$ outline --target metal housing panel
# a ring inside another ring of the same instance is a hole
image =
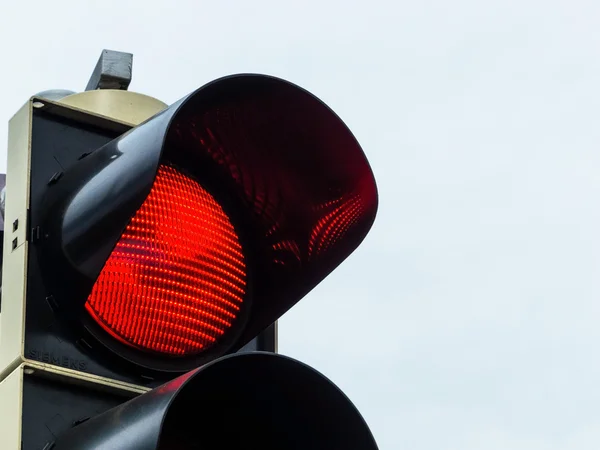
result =
[[[135,394],[101,386],[85,381],[74,382],[73,378],[61,376],[31,367],[27,367],[24,372],[22,387],[22,417],[21,448],[15,449],[2,447],[2,450],[37,450],[48,449],[56,438],[76,424],[119,405],[136,396]]]
[[[22,364],[0,383],[0,448],[3,450],[21,450],[22,417],[23,368]]]
[[[132,126],[136,126],[167,108],[169,106],[154,98],[145,95],[127,91],[115,90],[93,90],[75,94],[62,98],[58,103],[102,116],[111,120],[115,120]]]
[[[127,392],[134,394],[141,394],[149,391],[151,388],[121,381],[106,377],[99,376],[49,364],[42,363],[28,359],[24,359],[27,366],[33,371],[43,372],[47,376],[62,377],[70,383],[74,385],[81,384],[94,384],[99,389],[109,389],[113,391]]]
[[[30,145],[33,101],[29,100],[9,122],[7,159],[6,200],[2,280],[2,306],[0,314],[0,379],[6,377],[20,362],[23,352],[27,266],[28,243],[27,239],[30,175]]]

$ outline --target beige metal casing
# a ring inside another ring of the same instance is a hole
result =
[[[57,102],[41,99],[32,98],[17,112],[9,122],[9,130],[7,156],[5,223],[2,280],[2,300],[0,314],[0,380],[4,379],[20,364],[25,362],[39,369],[77,378],[85,377],[98,383],[135,392],[146,392],[148,388],[79,372],[69,369],[26,359],[24,355],[25,323],[25,311],[28,255],[27,222],[30,195],[31,151],[31,139],[33,108],[43,108],[50,109],[60,106],[64,114],[69,113],[74,116],[89,115],[88,120],[108,121],[129,126],[135,126],[148,119],[168,106],[164,103],[151,97],[126,91],[107,91],[107,95],[99,91],[91,91],[69,96]]]
[[[59,100],[58,103],[74,107],[80,110],[94,113],[101,116],[115,120],[128,125],[135,126],[152,117],[169,106],[164,103],[152,97],[141,94],[128,91],[127,90],[98,90],[88,91],[67,96]]]
[[[0,383],[0,450],[21,450],[23,424],[22,419],[23,415],[24,387],[27,377],[42,377],[48,380],[58,380],[69,383],[70,386],[81,386],[101,392],[113,393],[118,392],[123,393],[123,391],[115,387],[96,383],[94,379],[89,379],[85,377],[66,377],[51,366],[43,369],[42,364],[26,362],[19,365],[5,378]],[[143,391],[135,392],[127,389],[126,399],[144,392]]]
[[[129,127],[137,125],[164,109],[167,105],[150,97],[129,92],[101,94],[99,90],[72,95],[59,102],[34,98],[30,99],[9,121],[7,161],[4,241],[2,272],[2,298],[0,314],[0,450],[21,450],[23,383],[25,373],[34,373],[41,376],[58,378],[68,383],[84,383],[94,389],[105,389],[128,392],[134,395],[147,392],[148,388],[24,358],[24,354],[27,271],[29,243],[27,239],[29,201],[30,197],[31,144],[33,108],[55,109],[59,105],[64,116],[81,117],[83,112],[90,123],[97,121],[107,125],[107,119],[116,125]]]
[[[29,100],[9,122],[7,161],[5,217],[2,281],[2,301],[0,315],[0,381],[20,364],[23,358],[27,265],[28,245],[26,240],[27,220],[27,213],[29,205],[30,167],[30,148],[33,100]]]
[[[33,108],[55,109],[60,103],[42,99],[31,98],[9,121],[7,160],[5,222],[2,281],[2,300],[0,314],[0,381],[6,378],[23,363],[49,374],[61,375],[74,379],[85,379],[93,383],[137,393],[147,392],[148,388],[101,377],[38,361],[29,360],[24,357],[26,291],[27,287],[27,261],[29,243],[27,239],[29,201],[30,197],[31,143]],[[90,100],[95,96],[83,96],[86,98],[75,99],[79,94],[72,95],[72,103],[77,103],[81,106],[62,105],[63,113],[79,116],[85,113],[90,121],[97,120],[106,123],[106,119],[128,126],[135,126],[151,117],[164,108],[165,104],[155,99],[139,94],[123,92],[127,95],[119,95],[121,108],[115,106],[114,113],[117,117],[107,117],[101,113],[110,113],[101,101]],[[137,115],[126,113],[131,109],[137,109]],[[0,435],[4,424],[0,416]],[[0,403],[4,403],[6,399],[1,397]],[[136,101],[141,101],[137,107]]]
[[[17,450],[21,449],[22,422],[22,406],[24,365],[20,365],[5,378],[0,383],[0,448],[4,450]]]

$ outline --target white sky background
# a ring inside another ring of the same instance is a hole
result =
[[[134,80],[130,88],[171,103],[214,78],[237,72],[261,72],[283,77],[310,90],[331,106],[356,134],[372,164],[381,194],[378,221],[362,246],[338,269],[280,321],[280,351],[313,365],[337,383],[359,407],[382,449],[438,450],[583,450],[600,448],[600,280],[600,1],[482,1],[354,2],[178,1],[55,1],[4,1],[0,10],[0,82],[3,93],[0,121],[5,122],[32,94],[49,88],[84,89],[102,48],[134,52]],[[0,141],[6,142],[7,125],[0,126]],[[0,171],[5,171],[5,153],[0,160]]]

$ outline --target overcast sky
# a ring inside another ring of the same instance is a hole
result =
[[[280,351],[313,365],[339,385],[359,407],[382,449],[433,450],[598,450],[600,440],[600,146],[600,1],[429,0],[417,2],[347,1],[125,1],[3,1],[0,13],[0,82],[2,89],[0,141],[6,142],[7,120],[33,93],[52,88],[83,90],[102,48],[133,52],[134,80],[129,88],[172,103],[213,78],[237,72],[259,72],[283,77],[306,88],[328,103],[356,134],[373,166],[380,192],[380,212],[370,236],[348,260],[280,321]],[[5,152],[0,159],[0,170],[5,171]]]

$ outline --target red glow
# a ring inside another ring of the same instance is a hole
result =
[[[335,201],[330,201],[323,204],[316,208],[320,217],[313,229],[312,229],[308,247],[310,257],[317,256],[327,251],[341,241],[346,233],[359,221],[364,214],[366,209],[360,195],[351,195],[346,198],[342,198]]]
[[[240,242],[228,217],[214,198],[195,181],[172,167],[162,165],[159,170],[150,194],[133,217],[100,274],[86,303],[86,309],[103,328],[122,342],[137,348],[175,355],[187,355],[197,353],[208,348],[231,327],[239,312],[246,290],[246,268]]]

